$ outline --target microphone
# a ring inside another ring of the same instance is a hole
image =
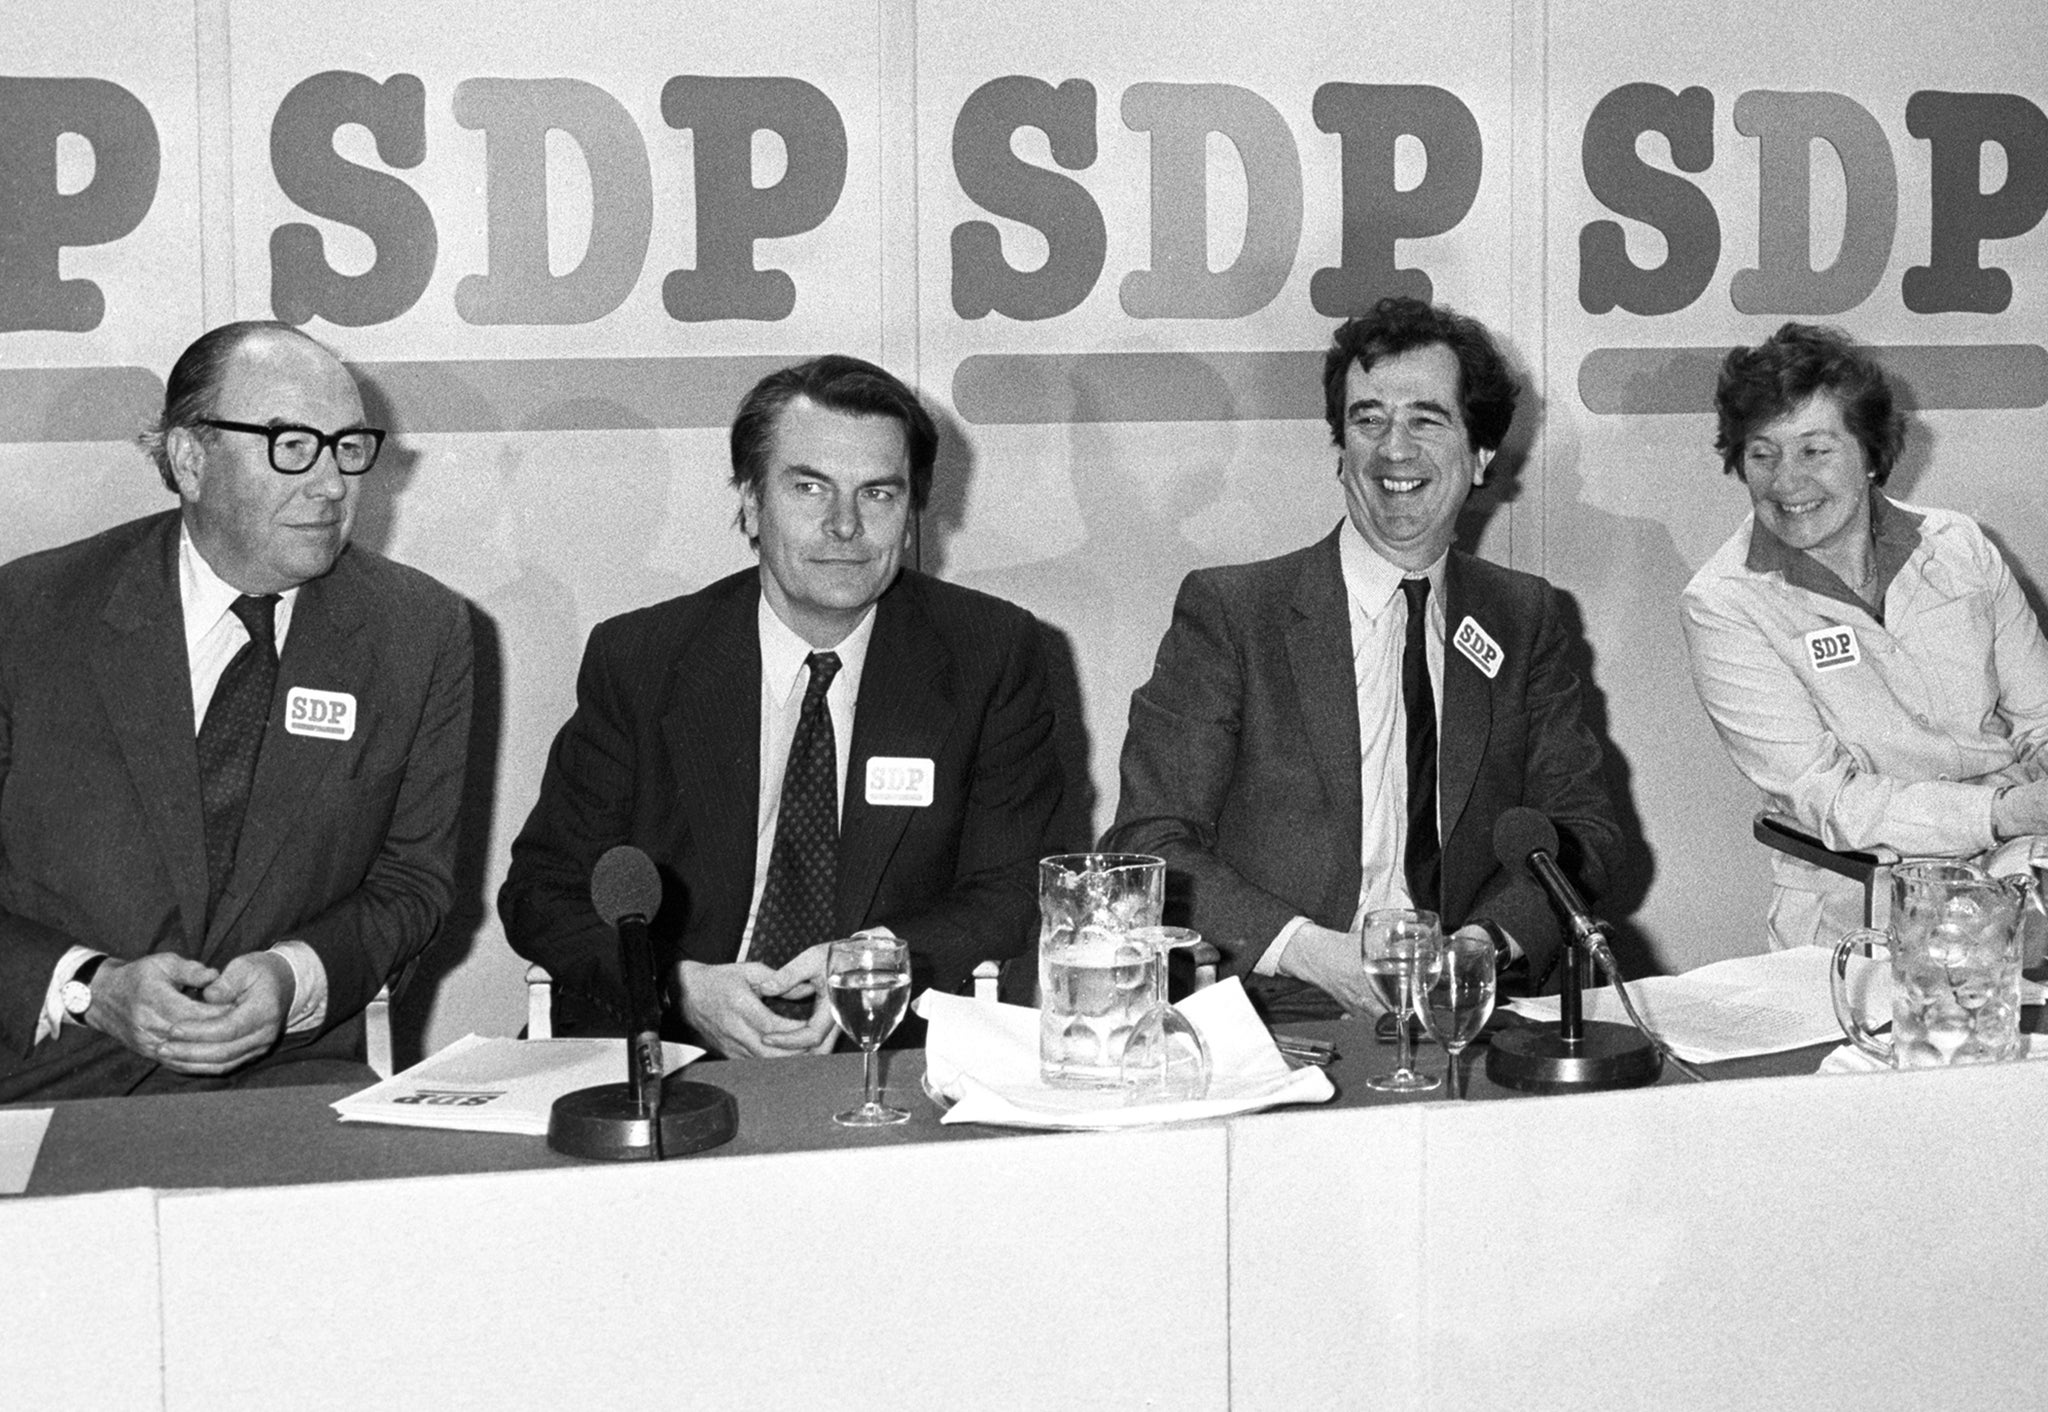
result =
[[[737,1106],[731,1094],[711,1085],[665,1077],[658,981],[648,921],[660,910],[663,890],[658,870],[645,853],[629,844],[610,848],[596,863],[591,878],[591,900],[600,919],[618,933],[629,1021],[627,1082],[575,1090],[554,1101],[547,1136],[549,1147],[574,1156],[607,1160],[661,1159],[694,1153],[729,1141],[737,1132]]]
[[[618,932],[629,1017],[628,1083],[642,1112],[658,1119],[664,1065],[660,1034],[660,1006],[648,921],[659,909],[663,889],[657,869],[643,851],[629,844],[619,844],[600,857],[591,876],[591,897],[599,917]],[[658,1150],[660,1128],[657,1120],[653,1129]]]
[[[1547,894],[1555,911],[1577,940],[1586,944],[1602,933],[1602,924],[1593,917],[1571,882],[1554,860],[1560,841],[1553,823],[1540,812],[1522,805],[1504,811],[1497,820],[1494,832],[1495,858],[1503,869],[1526,868]]]
[[[1662,1069],[1662,1055],[1650,1038],[1627,1025],[1582,1019],[1580,958],[1582,947],[1605,952],[1606,925],[1594,916],[1554,858],[1560,843],[1554,823],[1540,812],[1525,806],[1503,810],[1493,831],[1496,862],[1508,874],[1522,869],[1542,887],[1566,932],[1557,1025],[1540,1024],[1500,1032],[1489,1044],[1487,1077],[1502,1086],[1542,1093],[1622,1088],[1655,1083]]]

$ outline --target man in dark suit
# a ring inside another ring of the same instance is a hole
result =
[[[364,1006],[431,938],[450,902],[452,849],[467,748],[472,658],[467,613],[459,597],[424,575],[348,545],[359,476],[373,465],[384,433],[366,426],[354,379],[327,349],[285,324],[237,323],[202,335],[172,368],[160,424],[143,439],[181,507],[0,567],[0,1101],[373,1076],[357,1055]]]
[[[937,430],[912,391],[876,365],[834,354],[769,375],[744,398],[730,437],[740,521],[760,564],[693,593],[599,624],[585,649],[575,712],[558,736],[499,901],[510,944],[553,974],[560,1030],[620,1033],[626,1018],[619,946],[591,905],[592,865],[611,846],[630,842],[652,857],[664,878],[664,899],[651,927],[679,1032],[724,1054],[770,1057],[828,1049],[834,1039],[824,989],[825,942],[866,930],[890,932],[909,943],[916,986],[960,987],[978,961],[1020,953],[1035,935],[1035,866],[1062,789],[1035,621],[1017,606],[900,568],[930,487]]]
[[[1597,893],[1620,835],[1598,775],[1601,748],[1584,723],[1559,594],[1544,581],[1452,549],[1457,516],[1510,427],[1517,386],[1486,330],[1475,321],[1415,300],[1390,299],[1338,329],[1325,363],[1326,409],[1349,513],[1320,543],[1273,560],[1189,574],[1149,681],[1134,693],[1122,757],[1119,808],[1103,847],[1162,855],[1168,861],[1170,910],[1216,945],[1271,1017],[1300,1019],[1376,1009],[1363,980],[1358,930],[1366,910],[1412,905],[1439,912],[1445,927],[1491,938],[1504,965],[1525,957],[1540,978],[1561,939],[1545,898],[1521,870],[1497,866],[1490,840],[1499,813],[1518,804],[1541,810],[1558,825],[1566,868]]]

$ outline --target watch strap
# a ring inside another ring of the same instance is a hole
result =
[[[65,1008],[67,1014],[74,1020],[80,1020],[90,1005],[90,989],[92,982],[100,968],[109,958],[102,952],[88,957],[78,966],[64,988],[67,1002]],[[85,994],[85,1002],[75,1008],[69,1002],[71,997],[81,991]]]

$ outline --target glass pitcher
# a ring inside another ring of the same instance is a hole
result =
[[[1835,948],[1830,986],[1838,1023],[1859,1049],[1897,1068],[1922,1068],[2007,1061],[2018,1057],[2023,921],[2037,909],[2031,876],[1997,877],[1966,861],[1925,859],[1905,861],[1894,867],[1889,930],[1858,929],[1844,936]],[[1854,1010],[1846,990],[1847,962],[1853,949],[1868,945],[1889,951],[1892,982],[1892,1037],[1881,1040]]]
[[[1165,953],[1143,930],[1159,926],[1164,899],[1164,861],[1153,855],[1096,853],[1049,856],[1039,864],[1040,947],[1041,1075],[1046,1084],[1061,1087],[1117,1089],[1121,1084],[1123,1051],[1139,1019],[1166,999]]]

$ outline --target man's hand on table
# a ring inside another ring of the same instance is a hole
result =
[[[778,972],[753,961],[714,965],[685,960],[678,965],[677,982],[683,1016],[705,1042],[727,1057],[773,1058],[821,1051],[832,1039],[832,1023],[824,979],[826,947],[821,945],[801,953]],[[761,997],[788,995],[794,999],[816,998],[809,1019],[784,1018],[763,1005]]]
[[[177,1022],[159,1054],[165,1064],[184,1073],[221,1075],[262,1055],[278,1040],[291,1007],[295,985],[290,963],[282,956],[269,950],[235,956],[203,990],[199,999],[219,1008],[218,1014]]]
[[[813,1010],[805,1030],[793,1036],[769,1039],[771,1043],[790,1052],[825,1053],[832,1049],[839,1035],[833,1021],[827,979],[829,943],[823,943],[806,950],[786,963],[771,979],[771,988],[763,993],[792,1000],[813,999]]]
[[[114,1038],[131,1051],[150,1059],[159,1059],[178,1025],[219,1019],[229,1009],[225,1004],[200,999],[196,996],[218,980],[221,973],[192,959],[170,953],[153,953],[129,962],[110,958],[101,965],[92,982],[93,1001],[83,1017],[86,1024]]]
[[[1359,936],[1306,922],[1295,933],[1277,962],[1278,973],[1315,985],[1338,1002],[1348,1014],[1373,1019],[1384,1009],[1373,996],[1366,981]]]

